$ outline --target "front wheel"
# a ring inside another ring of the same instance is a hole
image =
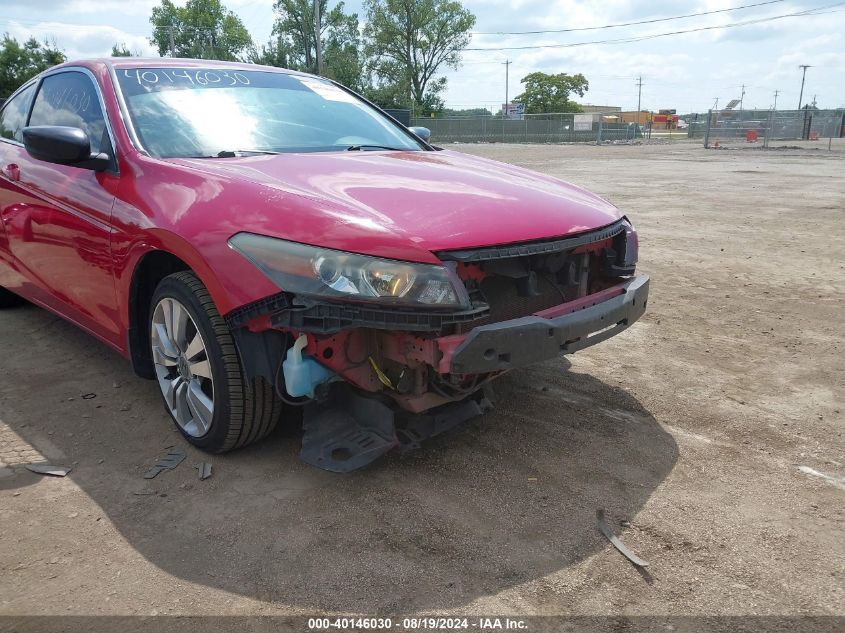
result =
[[[170,275],[161,281],[153,296],[149,321],[151,352],[157,378],[167,410],[185,438],[195,446],[211,452],[224,452],[244,446],[262,438],[271,432],[281,417],[283,404],[269,384],[258,378],[251,385],[247,385],[229,328],[218,312],[206,288],[193,273],[185,271]]]

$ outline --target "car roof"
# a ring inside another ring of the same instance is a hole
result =
[[[314,77],[316,76],[301,72],[283,68],[242,62],[185,58],[149,57],[104,57],[102,58],[94,58],[70,60],[49,69],[53,70],[58,68],[76,66],[93,67],[99,65],[104,65],[119,69],[146,68],[190,68],[248,70]]]

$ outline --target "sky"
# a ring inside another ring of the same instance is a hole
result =
[[[507,36],[501,32],[574,29],[676,16],[754,4],[765,0],[462,0],[478,18],[469,49],[463,53],[461,68],[444,72],[449,81],[445,104],[455,108],[485,107],[498,109],[505,99],[505,61],[510,59],[508,89],[511,99],[521,91],[520,79],[532,71],[583,73],[591,84],[581,103],[636,109],[638,94],[636,78],[642,76],[642,109],[674,108],[679,112],[699,112],[741,97],[745,85],[744,108],[770,108],[776,91],[778,108],[797,108],[801,83],[800,64],[809,64],[803,102],[815,100],[820,108],[845,107],[845,3],[841,0],[782,0],[763,6],[683,19],[599,30]],[[107,56],[113,44],[123,43],[132,51],[156,55],[148,40],[151,33],[149,15],[156,0],[0,0],[0,29],[21,40],[31,36],[53,39],[69,58]],[[242,19],[258,45],[269,39],[273,21],[273,0],[223,0]],[[643,41],[570,45],[600,40],[640,38],[675,31],[716,26],[795,13],[819,8],[819,15],[783,18],[756,24],[647,39]],[[358,12],[363,25],[362,0],[346,0],[346,10]],[[503,47],[559,46],[524,50],[495,50]]]

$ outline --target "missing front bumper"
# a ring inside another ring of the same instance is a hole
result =
[[[639,275],[625,283],[615,287],[615,296],[593,304],[587,303],[576,311],[552,317],[539,314],[477,327],[467,334],[464,340],[452,353],[448,371],[458,374],[479,374],[511,369],[547,360],[588,347],[618,334],[639,319],[645,311],[648,298],[649,278],[645,275]]]

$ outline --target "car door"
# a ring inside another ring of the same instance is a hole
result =
[[[0,112],[0,219],[3,219],[2,210],[20,202],[19,190],[14,183],[17,173],[18,166],[16,162],[19,151],[22,147],[22,129],[25,127],[33,97],[36,90],[36,83],[33,82],[19,90],[6,102]],[[10,250],[4,222],[0,221],[0,286],[19,291],[21,286],[25,283],[25,279],[20,273]]]
[[[59,125],[81,128],[89,135],[92,152],[103,152],[113,157],[113,168],[103,172],[40,161],[30,157],[22,146],[7,147],[0,170],[11,195],[7,195],[0,209],[10,252],[17,266],[28,282],[23,294],[57,311],[114,345],[120,346],[122,333],[118,313],[110,247],[111,215],[118,179],[114,149],[99,89],[92,75],[86,69],[61,70],[44,76],[37,88],[28,121],[28,126]]]

